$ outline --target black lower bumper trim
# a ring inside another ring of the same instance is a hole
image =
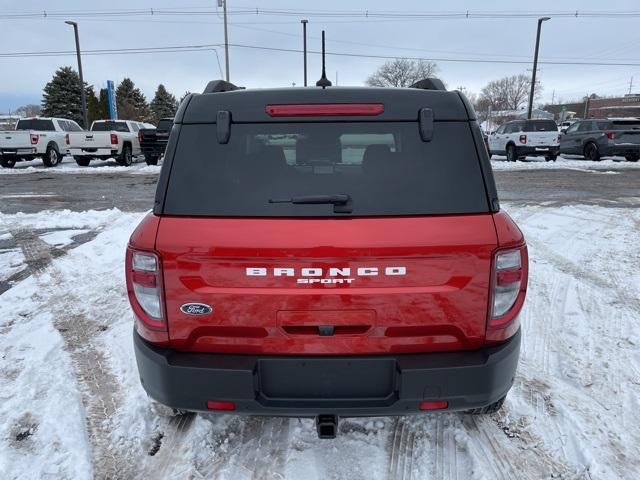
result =
[[[450,410],[461,410],[487,406],[505,396],[512,385],[519,357],[520,332],[504,343],[472,351],[393,355],[324,357],[235,355],[179,352],[154,346],[134,332],[134,345],[141,382],[149,395],[158,402],[174,408],[192,411],[206,411],[206,401],[211,400],[236,402],[236,413],[311,417],[323,414],[354,416],[401,415],[419,412],[420,401],[447,400]]]
[[[521,146],[516,146],[516,154],[519,156],[547,156],[552,155],[557,156],[559,153],[559,147],[543,147]]]

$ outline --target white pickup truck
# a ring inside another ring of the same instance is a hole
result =
[[[506,155],[508,161],[514,162],[527,156],[544,156],[547,161],[555,161],[559,151],[559,134],[556,123],[552,120],[533,119],[531,120],[516,120],[505,123],[488,137],[488,148],[490,154]]]
[[[33,117],[18,120],[15,130],[5,131],[0,132],[0,165],[5,168],[13,168],[18,161],[32,160],[40,157],[46,167],[52,167],[60,163],[63,157],[68,154],[68,133],[73,132],[82,132],[82,129],[75,121],[61,118]]]
[[[128,120],[100,120],[94,121],[89,132],[81,132],[69,134],[69,150],[78,165],[87,167],[92,159],[106,160],[114,157],[122,166],[130,166],[136,156],[141,154],[138,132],[141,128],[154,128],[151,124]]]

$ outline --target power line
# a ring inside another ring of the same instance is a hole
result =
[[[234,16],[264,16],[297,17],[302,16],[320,18],[334,18],[404,20],[429,19],[527,19],[548,16],[558,18],[623,18],[640,17],[640,10],[603,10],[599,11],[579,10],[545,11],[475,11],[471,10],[459,11],[409,11],[405,12],[364,10],[325,10],[303,9],[284,9],[239,7],[228,10],[228,14]],[[98,17],[105,18],[127,16],[190,16],[217,15],[216,10],[209,7],[191,7],[189,8],[158,8],[110,10],[49,10],[22,12],[6,12],[0,15],[0,19],[8,20],[15,19],[77,17],[77,18]]]
[[[436,62],[503,64],[530,65],[530,60],[491,59],[438,57],[403,56],[375,54],[367,54],[348,52],[328,52],[325,54],[333,56],[380,59],[396,59],[419,60]],[[124,48],[120,49],[91,49],[83,51],[83,55],[110,55],[156,53],[170,53],[190,51],[200,51],[213,50],[223,44],[201,44],[199,45],[187,45],[156,47]],[[640,60],[620,62],[604,62],[569,60],[570,61],[543,60],[538,63],[544,65],[583,66],[623,66],[640,67]],[[60,56],[75,55],[75,51],[69,50],[58,51],[8,52],[0,53],[0,58],[14,58]],[[229,44],[229,47],[269,51],[274,51],[300,54],[303,50],[243,44]],[[308,53],[320,55],[321,51],[309,50]]]

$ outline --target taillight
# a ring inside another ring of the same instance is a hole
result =
[[[528,258],[526,245],[518,248],[498,251],[494,256],[492,272],[492,291],[490,311],[487,328],[487,333],[486,337],[488,341],[501,341],[507,339],[516,332],[519,325],[517,321],[518,314],[523,305],[526,293],[528,270]]]
[[[138,131],[137,138],[138,136],[138,141],[141,142],[142,142],[142,135],[141,131]]]
[[[110,136],[110,143],[113,145],[117,145],[118,143],[118,138],[117,134],[113,133],[111,133]]]
[[[561,134],[559,134],[557,138],[557,143],[560,143],[561,141],[561,139],[563,135]]]
[[[615,132],[611,131],[607,132],[606,131],[606,135],[609,140],[614,140],[615,138]]]
[[[69,133],[65,134],[64,140],[66,145],[69,145],[70,143],[69,134],[67,134]]]
[[[225,401],[207,400],[206,405],[207,409],[211,410],[215,410],[232,411],[236,409],[235,403],[230,401]]]
[[[526,144],[527,140],[527,135],[523,134],[519,136],[519,142],[523,144]]]
[[[448,401],[442,400],[439,400],[435,401],[424,401],[420,402],[419,407],[420,410],[437,410],[446,409],[448,406]]]
[[[34,133],[30,134],[30,141],[32,145],[36,145],[38,143],[39,139],[39,134],[32,134]]]
[[[384,105],[380,103],[370,104],[289,104],[267,105],[265,110],[268,115],[272,117],[316,116],[376,116],[384,112]]]
[[[130,302],[136,316],[145,328],[152,330],[166,332],[166,324],[164,312],[162,276],[160,258],[156,253],[147,251],[139,251],[128,247],[126,262],[126,278]]]

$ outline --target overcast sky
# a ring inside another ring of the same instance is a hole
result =
[[[535,42],[536,18],[474,18],[473,13],[487,12],[552,13],[561,11],[602,12],[640,11],[639,0],[618,0],[614,2],[575,0],[525,0],[516,4],[509,0],[449,0],[445,2],[364,0],[311,2],[288,0],[253,1],[249,0],[229,0],[229,9],[258,8],[258,14],[230,14],[229,43],[249,46],[302,49],[300,18],[308,18],[309,50],[319,50],[321,29],[327,30],[327,51],[378,56],[409,56],[439,59],[440,76],[452,88],[463,86],[476,93],[489,81],[507,75],[531,72],[531,64],[452,62],[444,59],[505,60],[531,62]],[[217,0],[187,0],[180,2],[141,0],[111,0],[107,2],[91,2],[84,0],[1,0],[0,5],[0,53],[55,51],[66,51],[75,49],[72,28],[62,23],[65,19],[78,21],[82,50],[133,48],[217,44],[224,42],[221,10],[216,14]],[[108,79],[118,82],[125,76],[129,76],[150,100],[159,82],[179,97],[186,91],[201,91],[208,80],[222,77],[213,49],[193,52],[185,52],[83,56],[84,80],[100,89]],[[583,18],[556,17],[543,24],[539,61],[575,61],[640,63],[640,17]],[[543,65],[539,66],[539,78],[544,88],[544,100],[572,99],[593,93],[614,95],[628,93],[631,75],[640,88],[640,66]],[[302,54],[234,46],[230,48],[231,82],[250,87],[302,85]],[[43,87],[58,67],[68,65],[77,68],[75,55],[50,57],[10,58],[0,56],[0,113],[27,103],[39,103]],[[367,76],[383,63],[385,59],[337,56],[327,56],[328,77],[342,85],[362,85]],[[367,12],[426,13],[471,11],[471,18],[415,18],[390,19],[363,15]],[[1,17],[13,13],[45,12],[65,12],[69,15],[21,19]],[[320,74],[320,56],[309,54],[309,81],[315,83]],[[148,9],[148,15],[110,16],[86,13],[99,10],[114,13],[137,9]],[[198,13],[189,15],[150,15],[152,9],[179,9]],[[349,11],[364,13],[361,17],[319,16],[318,9],[334,13]],[[259,9],[289,10],[286,15],[262,14]],[[224,71],[224,48],[217,48],[219,59]]]

